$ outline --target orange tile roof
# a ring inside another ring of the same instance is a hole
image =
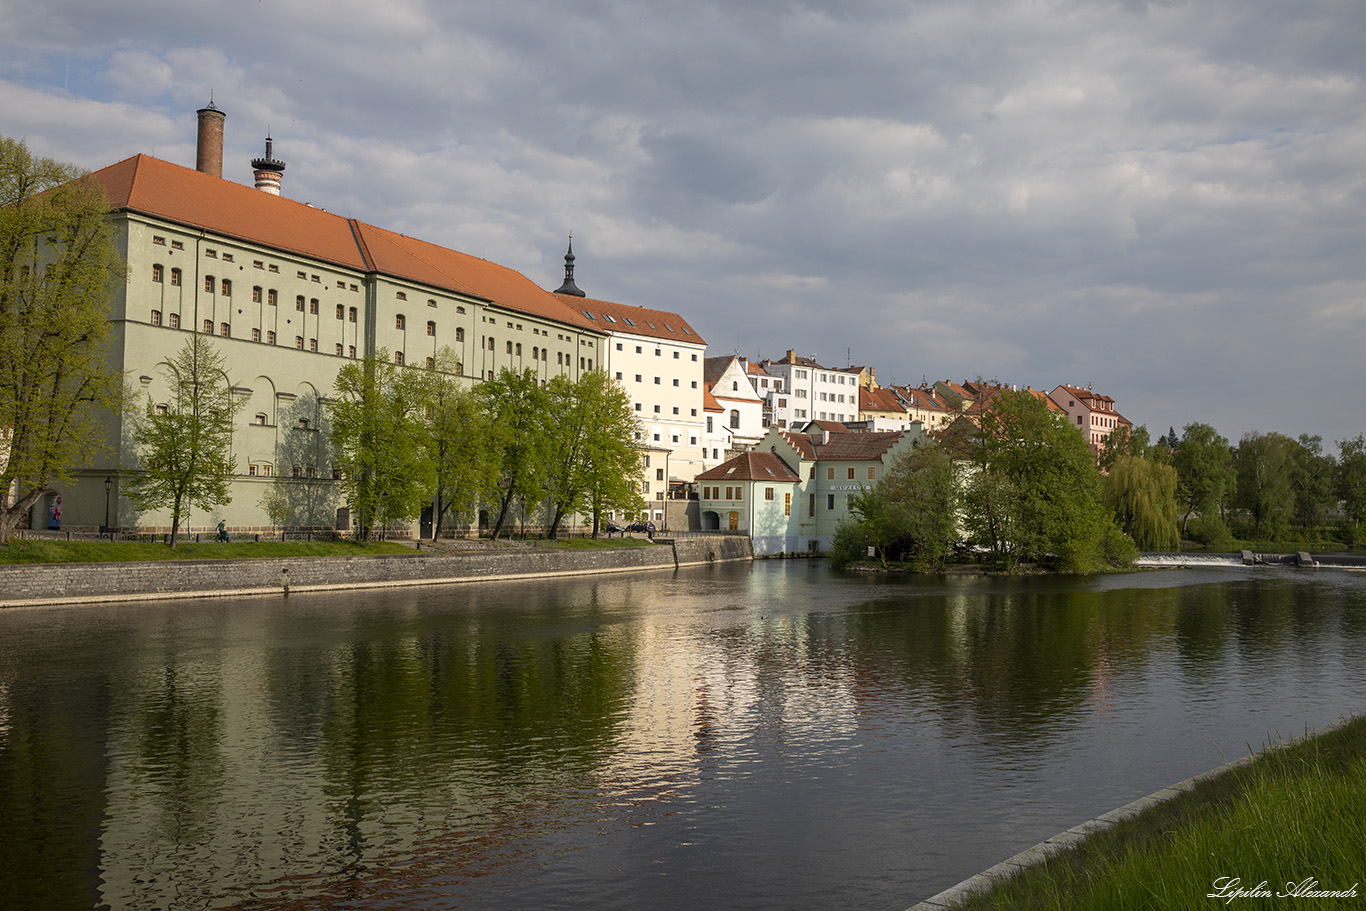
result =
[[[585,310],[596,318],[593,327],[609,332],[621,332],[679,342],[706,345],[705,341],[682,316],[676,313],[563,294],[553,294],[555,298],[583,319]]]
[[[703,405],[705,411],[723,412],[726,410],[719,403],[713,395],[709,386],[704,385],[702,389],[703,395]]]
[[[847,461],[868,461],[880,459],[907,431],[856,433],[848,432],[831,432],[826,443],[820,443],[817,436],[807,433],[783,432],[784,437],[806,460]]]
[[[112,208],[143,214],[362,272],[375,272],[482,299],[514,310],[597,332],[598,326],[517,271],[493,263],[288,199],[144,155],[137,155],[92,173],[104,187]]]
[[[694,480],[701,481],[766,481],[799,483],[801,479],[779,456],[769,452],[746,452],[736,456],[721,465],[698,474]]]

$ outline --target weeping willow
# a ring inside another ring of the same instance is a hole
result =
[[[1177,473],[1171,465],[1161,464],[1146,458],[1125,454],[1118,459],[1105,477],[1105,500],[1123,531],[1130,536],[1140,550],[1172,550],[1178,548],[1178,508],[1176,500]]]

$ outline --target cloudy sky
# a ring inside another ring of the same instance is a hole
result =
[[[140,152],[194,167],[195,111],[211,98],[227,114],[224,177],[246,183],[268,130],[286,169],[285,195],[514,267],[549,289],[560,284],[566,236],[573,231],[578,284],[593,297],[681,312],[709,341],[709,353],[777,357],[790,347],[829,366],[873,364],[881,382],[984,378],[1022,386],[1091,385],[1154,435],[1198,419],[1236,440],[1250,430],[1321,434],[1327,447],[1366,430],[1366,4],[1356,0],[1209,0],[1205,2],[1046,0],[856,0],[695,2],[492,0],[246,0],[188,3],[165,0],[0,0],[0,132],[25,139],[33,151],[94,169]]]

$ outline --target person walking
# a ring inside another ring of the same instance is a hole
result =
[[[225,526],[225,520],[220,519],[217,528],[217,532],[218,540],[225,543],[231,542]]]

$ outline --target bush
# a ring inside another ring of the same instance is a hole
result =
[[[1188,525],[1188,535],[1190,539],[1206,547],[1232,546],[1234,542],[1234,537],[1230,529],[1218,515],[1206,517],[1193,518]]]

